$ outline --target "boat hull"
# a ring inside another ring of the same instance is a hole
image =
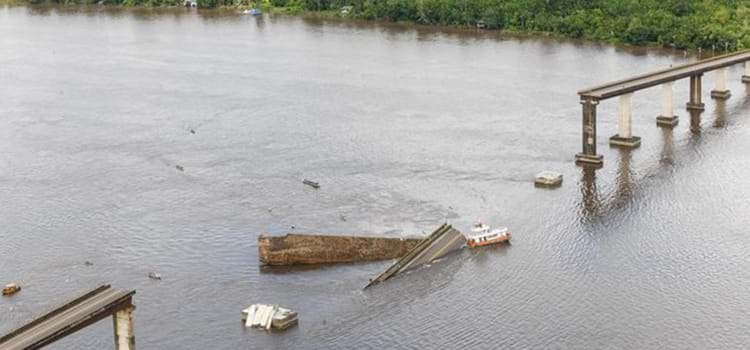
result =
[[[470,240],[466,243],[470,248],[474,248],[479,247],[496,244],[500,243],[509,242],[511,236],[510,232],[507,233],[498,237],[494,239],[478,242],[474,240]]]

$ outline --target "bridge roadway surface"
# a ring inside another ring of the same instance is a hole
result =
[[[658,85],[668,82],[702,74],[706,72],[726,67],[745,62],[750,60],[750,50],[747,50],[715,57],[674,67],[629,78],[582,90],[578,92],[582,99],[602,100]]]
[[[466,239],[463,234],[449,225],[444,224],[437,229],[433,233],[395,263],[375,278],[371,279],[369,284],[365,288],[384,281],[399,273],[432,261],[443,256],[448,253],[461,247],[466,243]]]
[[[75,332],[85,327],[110,316],[123,308],[132,306],[132,297],[135,293],[134,289],[130,291],[111,288],[109,285],[104,285],[64,305],[5,335],[0,338],[0,350],[38,349]]]

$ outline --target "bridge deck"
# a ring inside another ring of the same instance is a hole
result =
[[[461,247],[466,243],[466,239],[462,233],[447,224],[443,224],[428,237],[421,242],[395,263],[375,278],[370,281],[366,288],[384,281],[399,273],[419,266],[439,258],[448,253]]]
[[[64,305],[5,335],[0,338],[0,350],[33,349],[38,349],[87,326],[107,317],[124,308],[132,305],[132,297],[136,291],[113,289],[108,285],[104,285]]]
[[[587,99],[602,100],[673,81],[710,71],[744,62],[750,60],[750,50],[747,50],[715,57],[674,67],[633,77],[623,80],[613,82],[583,90],[578,92],[582,99]]]

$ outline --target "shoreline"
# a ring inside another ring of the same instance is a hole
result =
[[[456,31],[464,33],[475,33],[479,35],[496,35],[524,39],[547,39],[603,45],[634,50],[655,50],[704,58],[720,54],[734,52],[742,49],[737,47],[727,50],[704,48],[699,46],[691,48],[679,48],[657,43],[633,44],[614,39],[599,40],[588,38],[574,37],[552,31],[543,31],[522,29],[510,27],[506,28],[478,28],[474,26],[455,24],[423,23],[410,20],[368,19],[355,16],[343,16],[336,10],[328,10],[314,11],[292,7],[281,7],[267,4],[260,7],[264,15],[277,16],[288,16],[309,19],[335,21],[342,23],[369,23],[375,25],[433,29],[447,31]],[[238,13],[251,7],[247,5],[240,5],[208,7],[194,9],[179,5],[143,5],[79,3],[71,4],[63,4],[46,2],[37,4],[24,0],[0,0],[0,6],[40,8],[47,8],[114,10],[152,11],[185,9],[202,13]]]

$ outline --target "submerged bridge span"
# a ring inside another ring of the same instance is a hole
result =
[[[597,116],[596,109],[600,101],[619,96],[619,113],[618,133],[610,138],[610,145],[621,147],[634,148],[640,146],[641,138],[633,135],[631,126],[632,122],[631,109],[632,98],[634,92],[659,85],[662,85],[662,112],[656,119],[657,125],[664,127],[672,127],[677,125],[678,117],[674,114],[673,91],[673,83],[678,80],[690,78],[690,96],[686,106],[687,110],[699,112],[705,109],[702,99],[702,77],[705,72],[715,71],[715,86],[711,93],[711,98],[724,100],[729,98],[731,94],[727,87],[728,67],[736,64],[745,63],[745,70],[742,79],[743,83],[750,84],[750,50],[738,52],[715,57],[633,77],[578,91],[582,108],[582,152],[576,155],[576,163],[580,165],[603,166],[603,155],[597,154],[596,143],[596,120]]]

